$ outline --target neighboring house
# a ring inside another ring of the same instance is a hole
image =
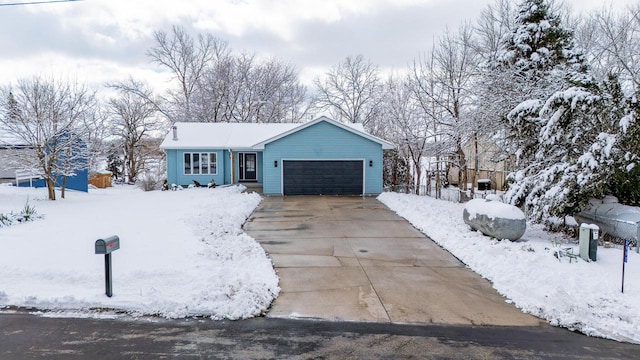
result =
[[[40,169],[35,168],[35,155],[32,146],[23,144],[15,137],[5,133],[0,132],[0,182],[16,182],[16,171],[34,174],[33,177],[23,175],[19,182],[19,186],[47,187],[45,181],[42,177],[36,175]],[[86,156],[81,154],[85,154],[87,150],[87,146],[82,140],[76,139],[73,146],[73,153],[67,154],[61,152],[58,161],[62,167],[67,167],[69,171],[66,182],[66,189],[88,192],[88,160]],[[58,176],[56,180],[56,187],[61,187],[63,180],[63,176]],[[67,162],[68,166],[63,165]]]
[[[477,160],[476,157],[476,146],[472,140],[468,141],[463,147],[467,163],[467,180],[470,182],[477,163],[478,167],[475,186],[481,190],[490,184],[490,190],[504,190],[506,177],[512,170],[513,162],[513,156],[506,154],[493,140],[482,136],[478,138],[477,151]],[[452,166],[449,171],[448,179],[451,184],[458,185],[458,166]]]
[[[20,160],[24,158],[28,158],[33,149],[28,145],[24,145],[20,140],[13,136],[0,130],[0,182],[15,182],[16,171],[21,170],[28,170],[28,166],[21,161]]]
[[[303,124],[257,123],[176,123],[160,146],[167,154],[167,183],[185,186],[197,181],[205,185],[213,180],[217,184],[256,183],[262,184],[264,195],[374,195],[382,192],[383,150],[395,148],[393,144],[365,132],[361,124],[344,124],[325,117],[320,118]]]

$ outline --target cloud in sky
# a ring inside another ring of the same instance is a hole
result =
[[[428,50],[433,40],[448,27],[454,30],[465,20],[474,21],[490,0],[204,0],[175,1],[163,0],[86,0],[74,2],[38,5],[0,7],[0,43],[2,47],[0,59],[0,83],[5,84],[19,78],[37,75],[70,76],[94,84],[124,79],[130,75],[145,78],[153,84],[161,84],[167,77],[158,67],[150,63],[145,53],[153,44],[153,31],[170,31],[172,25],[184,26],[190,33],[210,33],[228,42],[233,49],[279,58],[297,66],[305,83],[350,55],[361,54],[384,69],[404,69],[415,57]],[[588,3],[591,8],[602,6],[600,0],[567,0],[578,10]],[[626,2],[617,0],[616,8]]]

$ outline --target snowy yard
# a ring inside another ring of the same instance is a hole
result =
[[[0,227],[0,308],[11,305],[49,310],[48,314],[74,314],[78,316],[103,316],[94,310],[112,309],[138,315],[151,314],[174,318],[193,316],[209,316],[215,319],[242,319],[263,314],[279,292],[278,279],[263,249],[240,228],[261,199],[258,195],[242,193],[240,187],[159,192],[145,192],[125,185],[103,190],[90,190],[89,194],[70,192],[65,200],[47,201],[45,189],[29,189],[0,185],[0,214],[18,213],[28,201],[44,219]],[[598,248],[598,260],[592,263],[564,258],[559,261],[553,254],[557,247],[551,240],[558,237],[530,224],[523,238],[517,242],[497,241],[471,231],[462,219],[463,205],[433,199],[429,197],[384,192],[379,199],[491,282],[498,292],[524,311],[545,319],[552,324],[569,328],[589,335],[640,343],[640,256],[632,251],[626,267],[625,294],[620,292],[622,253],[620,248]],[[113,253],[114,296],[109,298],[104,295],[104,256],[94,254],[94,240],[115,234],[121,237],[121,248]],[[561,246],[574,248],[577,254],[577,245],[570,243]]]
[[[209,316],[215,319],[237,319],[257,316],[265,312],[279,292],[278,279],[263,249],[241,229],[242,224],[261,200],[259,195],[242,193],[239,187],[209,189],[197,188],[180,191],[146,192],[129,186],[92,190],[88,193],[67,192],[67,200],[46,201],[46,189],[31,189],[0,185],[0,214],[16,213],[23,209],[27,199],[45,219],[0,228],[0,308],[10,305],[50,310],[65,313],[74,312],[86,316],[97,315],[92,309],[112,309],[138,315],[154,314],[171,318],[194,316]],[[104,278],[104,255],[94,255],[94,240],[116,234],[120,237],[120,249],[113,253],[113,298],[105,297]]]
[[[496,290],[523,311],[545,319],[551,324],[582,332],[589,335],[636,343],[640,343],[640,256],[634,251],[629,252],[625,276],[625,292],[621,294],[622,248],[598,248],[597,262],[588,263],[580,259],[571,261],[564,257],[559,261],[553,254],[556,247],[551,239],[567,241],[556,234],[548,234],[538,226],[529,224],[523,238],[516,242],[494,240],[471,230],[462,220],[463,205],[421,196],[393,193],[384,193],[377,198],[461,260],[470,268],[492,282]],[[579,253],[577,245],[564,243],[562,247],[574,247],[574,253]]]

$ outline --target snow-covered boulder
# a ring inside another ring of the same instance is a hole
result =
[[[526,229],[526,219],[524,213],[517,207],[497,201],[492,201],[480,199],[475,199],[466,203],[463,213],[464,222],[469,225],[472,229],[479,231],[488,236],[500,239],[507,239],[515,241],[522,237]]]

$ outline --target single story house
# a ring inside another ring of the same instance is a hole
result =
[[[28,187],[29,186],[37,188],[46,187],[46,183],[38,166],[38,161],[33,146],[25,144],[22,140],[6,132],[0,130],[0,182],[10,182],[14,183],[18,186]],[[57,158],[61,168],[68,167],[68,175],[66,181],[66,189],[88,192],[88,170],[87,145],[83,140],[77,139],[73,139],[72,153],[68,155],[62,150]],[[60,187],[63,182],[63,176],[59,174],[56,178],[55,186]],[[60,137],[64,138],[64,134]],[[67,166],[64,165],[68,162]]]
[[[217,184],[262,183],[264,195],[374,195],[382,192],[383,150],[395,148],[393,144],[367,133],[361,124],[345,124],[323,116],[312,121],[300,124],[280,123],[175,123],[160,146],[166,153],[168,183],[184,186],[192,184],[194,180],[204,184],[213,181]]]

